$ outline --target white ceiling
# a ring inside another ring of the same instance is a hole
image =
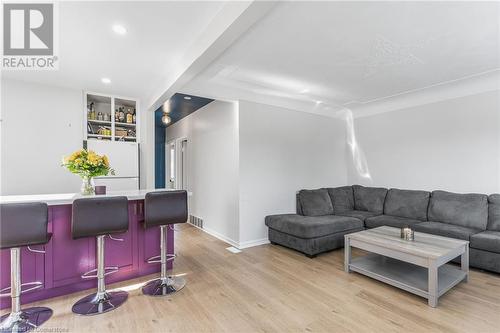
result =
[[[59,71],[1,71],[4,77],[53,85],[106,93],[149,100],[164,80],[167,73],[176,70],[177,64],[191,45],[209,24],[223,6],[225,2],[157,2],[120,2],[59,2],[60,33],[59,34],[60,46]],[[127,34],[122,36],[113,32],[112,24],[122,24],[127,30]],[[111,78],[111,84],[106,85],[101,82],[102,77]]]
[[[275,98],[291,105],[296,102],[330,108],[353,107],[392,96],[452,81],[458,81],[496,70],[500,67],[499,2],[396,2],[292,2],[280,3],[264,18],[243,35],[214,62],[183,88],[181,92],[218,98],[268,100]]]

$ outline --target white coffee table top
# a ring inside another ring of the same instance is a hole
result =
[[[415,232],[414,241],[405,240],[400,238],[401,229],[384,226],[376,228],[353,233],[348,235],[349,239],[356,240],[393,250],[421,257],[432,259],[441,257],[456,249],[468,244],[468,241],[444,237],[417,232]]]

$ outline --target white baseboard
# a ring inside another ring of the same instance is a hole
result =
[[[261,245],[268,244],[270,243],[268,239],[268,238],[259,239],[242,242],[237,242],[215,231],[205,228],[201,228],[188,222],[188,224],[192,225],[194,227],[199,229],[220,240],[227,243],[228,244],[237,248],[238,249],[243,249]]]
[[[188,223],[194,227],[199,229],[220,240],[227,243],[228,244],[237,248],[239,248],[238,246],[238,242],[236,242],[233,240],[215,231],[205,228],[201,228],[192,224],[188,222]]]
[[[238,247],[239,249],[243,249],[261,245],[268,244],[271,242],[267,239],[269,238],[262,238],[264,239],[259,239],[242,242],[239,242],[239,246]]]

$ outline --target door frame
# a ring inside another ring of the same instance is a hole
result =
[[[173,189],[180,189],[179,179],[183,178],[182,169],[182,142],[186,141],[189,146],[189,139],[186,137],[180,137],[167,142],[165,147],[166,153],[165,163],[166,165],[165,169],[166,181],[166,185],[168,184],[170,189],[170,182],[171,178],[170,171],[170,148],[173,144],[174,150],[174,159],[175,157],[174,166]],[[183,184],[186,190],[188,187],[188,178],[186,174],[185,178],[187,184]]]

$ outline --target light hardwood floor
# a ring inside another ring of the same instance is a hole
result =
[[[55,315],[42,327],[46,333],[54,329],[62,329],[67,332],[476,332],[500,332],[500,275],[472,270],[469,284],[462,283],[440,298],[439,307],[435,309],[428,306],[426,300],[355,273],[348,274],[343,271],[343,250],[338,250],[310,259],[299,253],[279,246],[265,245],[247,249],[238,254],[232,254],[225,249],[228,245],[187,224],[176,233],[176,250],[179,256],[176,260],[175,274],[184,274],[188,285],[179,293],[169,298],[154,298],[141,295],[140,284],[148,278],[129,281],[109,286],[113,288],[124,287],[130,292],[129,300],[120,308],[104,315],[85,317],[72,314],[71,307],[74,302],[89,292],[81,292],[33,304],[52,307]]]

